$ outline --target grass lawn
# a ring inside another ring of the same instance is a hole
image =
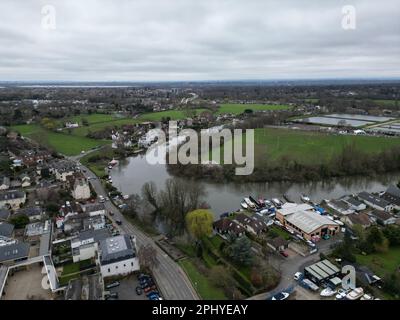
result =
[[[80,270],[80,263],[71,263],[63,266],[62,276],[63,274],[63,276],[79,272]]]
[[[385,253],[376,253],[364,256],[360,254],[356,255],[357,261],[359,264],[368,266],[371,269],[379,276],[382,277],[389,273],[396,271],[400,265],[400,247],[392,247]]]
[[[234,104],[228,103],[230,104],[221,104],[221,105],[218,111],[218,114],[226,113],[239,114],[243,113],[246,109],[250,109],[254,111],[275,110],[284,110],[289,108],[289,106],[287,105],[278,105],[256,104]]]
[[[21,135],[34,140],[41,144],[46,146],[54,150],[67,156],[78,155],[82,150],[87,151],[97,146],[104,145],[110,143],[107,141],[90,139],[85,137],[81,137],[70,134],[53,132],[45,129],[38,125],[31,124],[29,125],[24,125],[14,126],[10,128],[14,130],[18,131]]]
[[[88,132],[93,132],[100,131],[108,127],[118,127],[118,128],[124,125],[139,123],[140,121],[136,119],[126,118],[114,118],[110,120],[103,122],[97,122],[93,123],[88,126],[81,126],[72,130],[72,134],[75,135],[83,137],[87,136]]]
[[[376,153],[392,147],[399,146],[400,138],[375,137],[365,136],[336,135],[314,132],[283,129],[264,128],[262,129],[255,129],[255,162],[256,166],[267,162],[271,164],[279,163],[282,158],[286,157],[291,160],[295,160],[300,163],[305,164],[320,164],[325,162],[341,152],[344,146],[354,143],[361,151],[368,153]],[[223,148],[212,149],[212,154],[221,152],[221,159],[223,159]],[[239,140],[235,140],[234,143],[239,143]]]
[[[80,125],[82,125],[82,119],[86,119],[90,125],[95,123],[99,123],[104,122],[113,121],[121,118],[111,114],[93,113],[95,114],[83,114],[68,118],[66,121],[76,122]]]
[[[185,115],[185,110],[168,110],[166,111],[154,112],[150,113],[146,113],[140,116],[139,119],[145,121],[161,121],[163,117],[164,118],[168,118],[167,117],[171,118],[171,120],[179,120],[184,119],[188,116]],[[197,115],[204,111],[208,110],[206,109],[195,109]]]
[[[227,299],[222,290],[214,286],[210,282],[208,278],[199,272],[195,265],[190,259],[179,260],[179,265],[184,269],[191,281],[194,287],[202,299],[209,300],[225,300]]]
[[[277,234],[282,238],[286,240],[290,240],[291,239],[291,235],[289,233],[274,225],[273,224],[270,228],[270,230]]]
[[[386,99],[388,100],[382,99],[374,99],[376,100],[372,100],[376,103],[382,106],[396,106],[396,100],[392,100]],[[398,107],[400,104],[400,103],[398,100],[397,103]]]

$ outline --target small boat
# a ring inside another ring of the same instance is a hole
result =
[[[248,198],[244,198],[244,202],[247,204],[248,208],[255,208],[255,204]]]
[[[248,209],[248,206],[246,202],[244,201],[241,202],[241,207],[244,209]]]
[[[357,300],[363,296],[364,295],[364,291],[362,287],[358,287],[360,288],[356,288],[346,295],[346,299],[351,300]]]
[[[330,297],[336,294],[337,292],[336,290],[332,290],[330,287],[326,287],[328,288],[323,289],[320,294],[320,296],[325,297]]]
[[[261,207],[260,203],[252,197],[250,196],[249,195],[249,200],[257,207]]]
[[[280,209],[282,207],[282,203],[279,199],[275,198],[274,199],[273,197],[272,202],[277,209]]]
[[[311,201],[309,196],[308,196],[304,194],[301,195],[301,200],[306,203]]]

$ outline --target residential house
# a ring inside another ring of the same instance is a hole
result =
[[[84,213],[86,213],[90,215],[91,216],[101,215],[105,215],[106,213],[105,205],[102,203],[90,203],[81,206]]]
[[[105,228],[106,223],[104,215],[96,215],[94,216],[89,216],[82,220],[83,224],[83,230],[97,230]]]
[[[4,208],[0,208],[0,221],[4,221],[8,220],[8,219],[10,216],[10,211]]]
[[[3,177],[0,177],[0,191],[9,189],[10,187],[10,178],[5,176],[1,176]]]
[[[98,250],[98,245],[99,241],[107,239],[111,236],[109,230],[104,228],[104,229],[95,230],[93,229],[83,231],[79,233],[76,237],[71,240],[72,255],[74,263],[80,261],[90,259],[95,257]]]
[[[244,228],[236,222],[227,218],[223,218],[218,220],[213,223],[213,229],[217,232],[222,235],[226,235],[228,234],[234,236],[239,237],[245,234],[245,228]]]
[[[136,252],[136,246],[135,239],[133,239],[128,235],[119,235],[121,236],[111,237],[100,241],[99,246],[99,255],[100,271],[103,277],[103,278],[122,275],[126,275],[139,270],[140,269],[139,262]]]
[[[27,174],[23,174],[20,176],[21,186],[24,188],[31,186],[31,179]]]
[[[381,198],[387,201],[392,204],[395,209],[400,210],[400,188],[394,185],[390,185],[383,195],[382,194]]]
[[[78,128],[79,126],[80,125],[76,122],[66,122],[65,125],[65,127],[70,129],[74,128]]]
[[[0,266],[1,264],[8,265],[13,264],[20,261],[28,259],[29,256],[30,246],[29,244],[22,242],[17,242],[19,243],[15,243],[3,246],[0,246]]]
[[[61,226],[63,229],[63,231],[69,234],[75,234],[84,230],[97,230],[105,228],[106,223],[104,215],[90,216],[86,213],[80,213],[75,215],[72,215],[63,220]]]
[[[24,215],[28,216],[30,221],[32,222],[36,221],[40,221],[45,215],[45,213],[43,209],[41,207],[37,206],[31,206],[21,209],[20,208],[17,212],[18,215]]]
[[[364,213],[352,213],[354,214],[350,214],[344,217],[344,222],[351,228],[355,226],[355,225],[359,225],[364,229],[365,229],[371,226],[373,222],[369,216],[368,214]]]
[[[7,239],[13,238],[14,230],[14,225],[6,222],[0,222],[0,239],[3,238],[9,238]]]
[[[8,191],[2,192],[0,194],[0,208],[7,208],[16,209],[18,208],[25,203],[26,199],[26,193],[22,191],[12,190]]]
[[[91,192],[89,184],[87,180],[83,176],[75,179],[73,186],[72,193],[72,195],[75,200],[86,200],[90,198],[91,196]]]
[[[338,213],[342,215],[347,215],[352,214],[356,211],[355,210],[352,205],[347,202],[343,200],[334,200],[336,199],[327,202],[327,206],[332,209]]]
[[[264,222],[257,219],[251,218],[246,215],[242,213],[240,213],[236,215],[234,220],[248,231],[249,232],[258,235],[264,231],[266,231],[267,227],[265,223]]]
[[[341,199],[341,200],[346,203],[351,207],[349,208],[358,212],[366,209],[366,204],[360,201],[354,197],[352,196],[346,196]]]
[[[281,251],[285,250],[288,246],[289,242],[281,237],[279,236],[277,237],[276,237],[267,241],[267,246],[271,248],[272,250],[277,251]]]
[[[22,152],[19,158],[21,159],[23,164],[28,167],[35,166],[38,164],[41,164],[48,160],[52,158],[52,156],[50,152],[46,150],[28,150],[30,151],[26,151]]]
[[[387,225],[396,223],[396,219],[397,220],[394,216],[389,213],[385,211],[377,210],[372,210],[369,214],[377,223],[383,225]]]
[[[56,161],[51,164],[50,170],[55,176],[57,180],[65,182],[67,181],[67,177],[72,175],[77,171],[77,167],[75,163],[71,161],[67,160],[62,160],[60,161]]]
[[[358,194],[358,198],[366,204],[371,207],[378,210],[385,211],[389,212],[393,210],[393,205],[389,202],[384,199],[374,195],[367,192],[362,192]]]

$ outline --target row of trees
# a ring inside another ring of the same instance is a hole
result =
[[[255,167],[253,173],[247,176],[235,176],[235,165],[208,166],[173,164],[168,164],[168,173],[178,176],[201,179],[207,179],[218,182],[226,181],[251,182],[294,181],[298,182],[314,180],[315,181],[336,177],[353,176],[371,176],[384,173],[400,171],[400,146],[396,147],[380,152],[372,154],[364,152],[352,143],[344,146],[340,152],[330,160],[316,164],[306,164],[301,162],[289,155],[284,156],[277,162],[271,163],[265,158],[263,162],[258,162],[256,157]]]

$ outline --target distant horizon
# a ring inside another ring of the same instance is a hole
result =
[[[384,82],[393,81],[400,81],[400,77],[334,77],[328,78],[292,78],[278,79],[280,78],[272,79],[222,79],[212,80],[208,79],[200,80],[195,79],[191,80],[0,80],[0,84],[11,84],[15,83],[30,84],[64,84],[68,83],[72,84],[77,83],[86,83],[90,84],[99,83],[113,83],[120,84],[143,83],[233,83],[238,83],[242,82],[253,83],[258,83],[263,82],[268,83],[297,82],[350,82],[361,82],[380,81]]]

